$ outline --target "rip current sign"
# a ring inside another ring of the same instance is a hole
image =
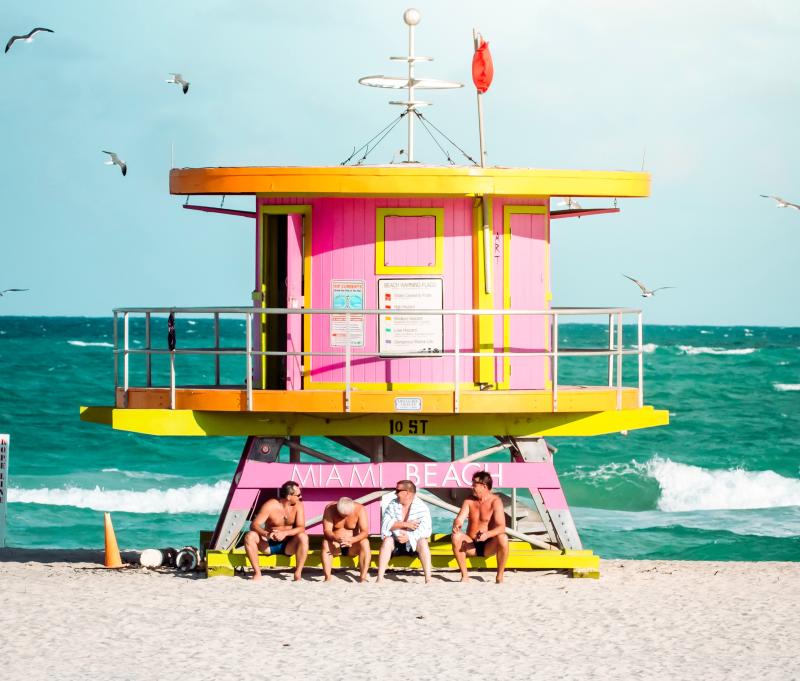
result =
[[[5,540],[6,522],[8,475],[9,449],[10,435],[6,434],[0,434],[0,547],[5,547]]]

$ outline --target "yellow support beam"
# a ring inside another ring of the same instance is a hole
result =
[[[110,426],[117,430],[157,435],[188,436],[244,436],[256,434],[263,436],[346,436],[367,435],[382,436],[405,435],[440,436],[460,435],[549,437],[556,436],[590,436],[665,425],[669,423],[669,412],[648,406],[638,409],[611,410],[598,412],[477,414],[473,413],[447,414],[321,414],[242,412],[220,412],[171,409],[119,409],[108,406],[81,407],[81,421]]]

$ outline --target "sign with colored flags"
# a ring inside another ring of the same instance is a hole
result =
[[[472,64],[472,73],[473,81],[478,91],[482,94],[488,90],[491,84],[493,77],[493,64],[491,55],[487,42],[481,38],[480,43],[474,52]]]

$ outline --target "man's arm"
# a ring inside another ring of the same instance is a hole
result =
[[[304,502],[299,501],[297,505],[297,511],[295,517],[293,528],[285,532],[285,536],[295,536],[305,532],[305,525]]]
[[[465,499],[459,512],[453,523],[452,528],[454,532],[460,532],[464,521],[466,520],[469,514],[469,505],[470,501],[469,499]]]
[[[495,497],[493,504],[492,522],[490,524],[494,526],[486,531],[481,533],[480,539],[484,541],[492,537],[505,533],[506,529],[505,514],[502,502],[499,497]]]
[[[275,500],[267,500],[260,508],[250,524],[250,529],[255,532],[266,542],[269,538],[270,532],[263,527],[269,517],[271,502]]]
[[[357,526],[358,534],[356,534],[349,539],[351,545],[361,541],[369,536],[368,516],[365,507],[362,505],[359,513]]]
[[[421,510],[418,515],[415,516],[415,519],[418,523],[417,527],[411,533],[418,539],[431,537],[432,531],[432,521],[430,511],[426,503],[421,501],[422,500],[414,499],[419,502]]]
[[[333,522],[330,516],[332,507],[329,506],[324,509],[322,525],[323,527],[323,536],[330,542],[338,542],[338,541],[333,532]]]
[[[381,535],[383,539],[389,536],[394,528],[396,517],[395,508],[400,505],[393,501],[390,501],[385,510],[383,515],[381,527]]]

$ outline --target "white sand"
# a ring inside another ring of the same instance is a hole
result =
[[[455,573],[438,573],[427,587],[415,573],[393,573],[387,584],[358,585],[352,572],[337,572],[333,584],[322,584],[320,570],[309,569],[303,583],[291,583],[289,572],[266,572],[259,586],[240,578],[206,578],[136,569],[106,570],[90,562],[54,562],[97,560],[98,553],[0,550],[0,676],[4,679],[171,679],[240,678],[333,679],[458,679],[463,677],[495,679],[800,679],[800,564],[639,561],[603,561],[600,580],[574,580],[557,573],[509,572],[506,585],[495,586],[492,573],[475,571],[469,584],[455,584]]]

